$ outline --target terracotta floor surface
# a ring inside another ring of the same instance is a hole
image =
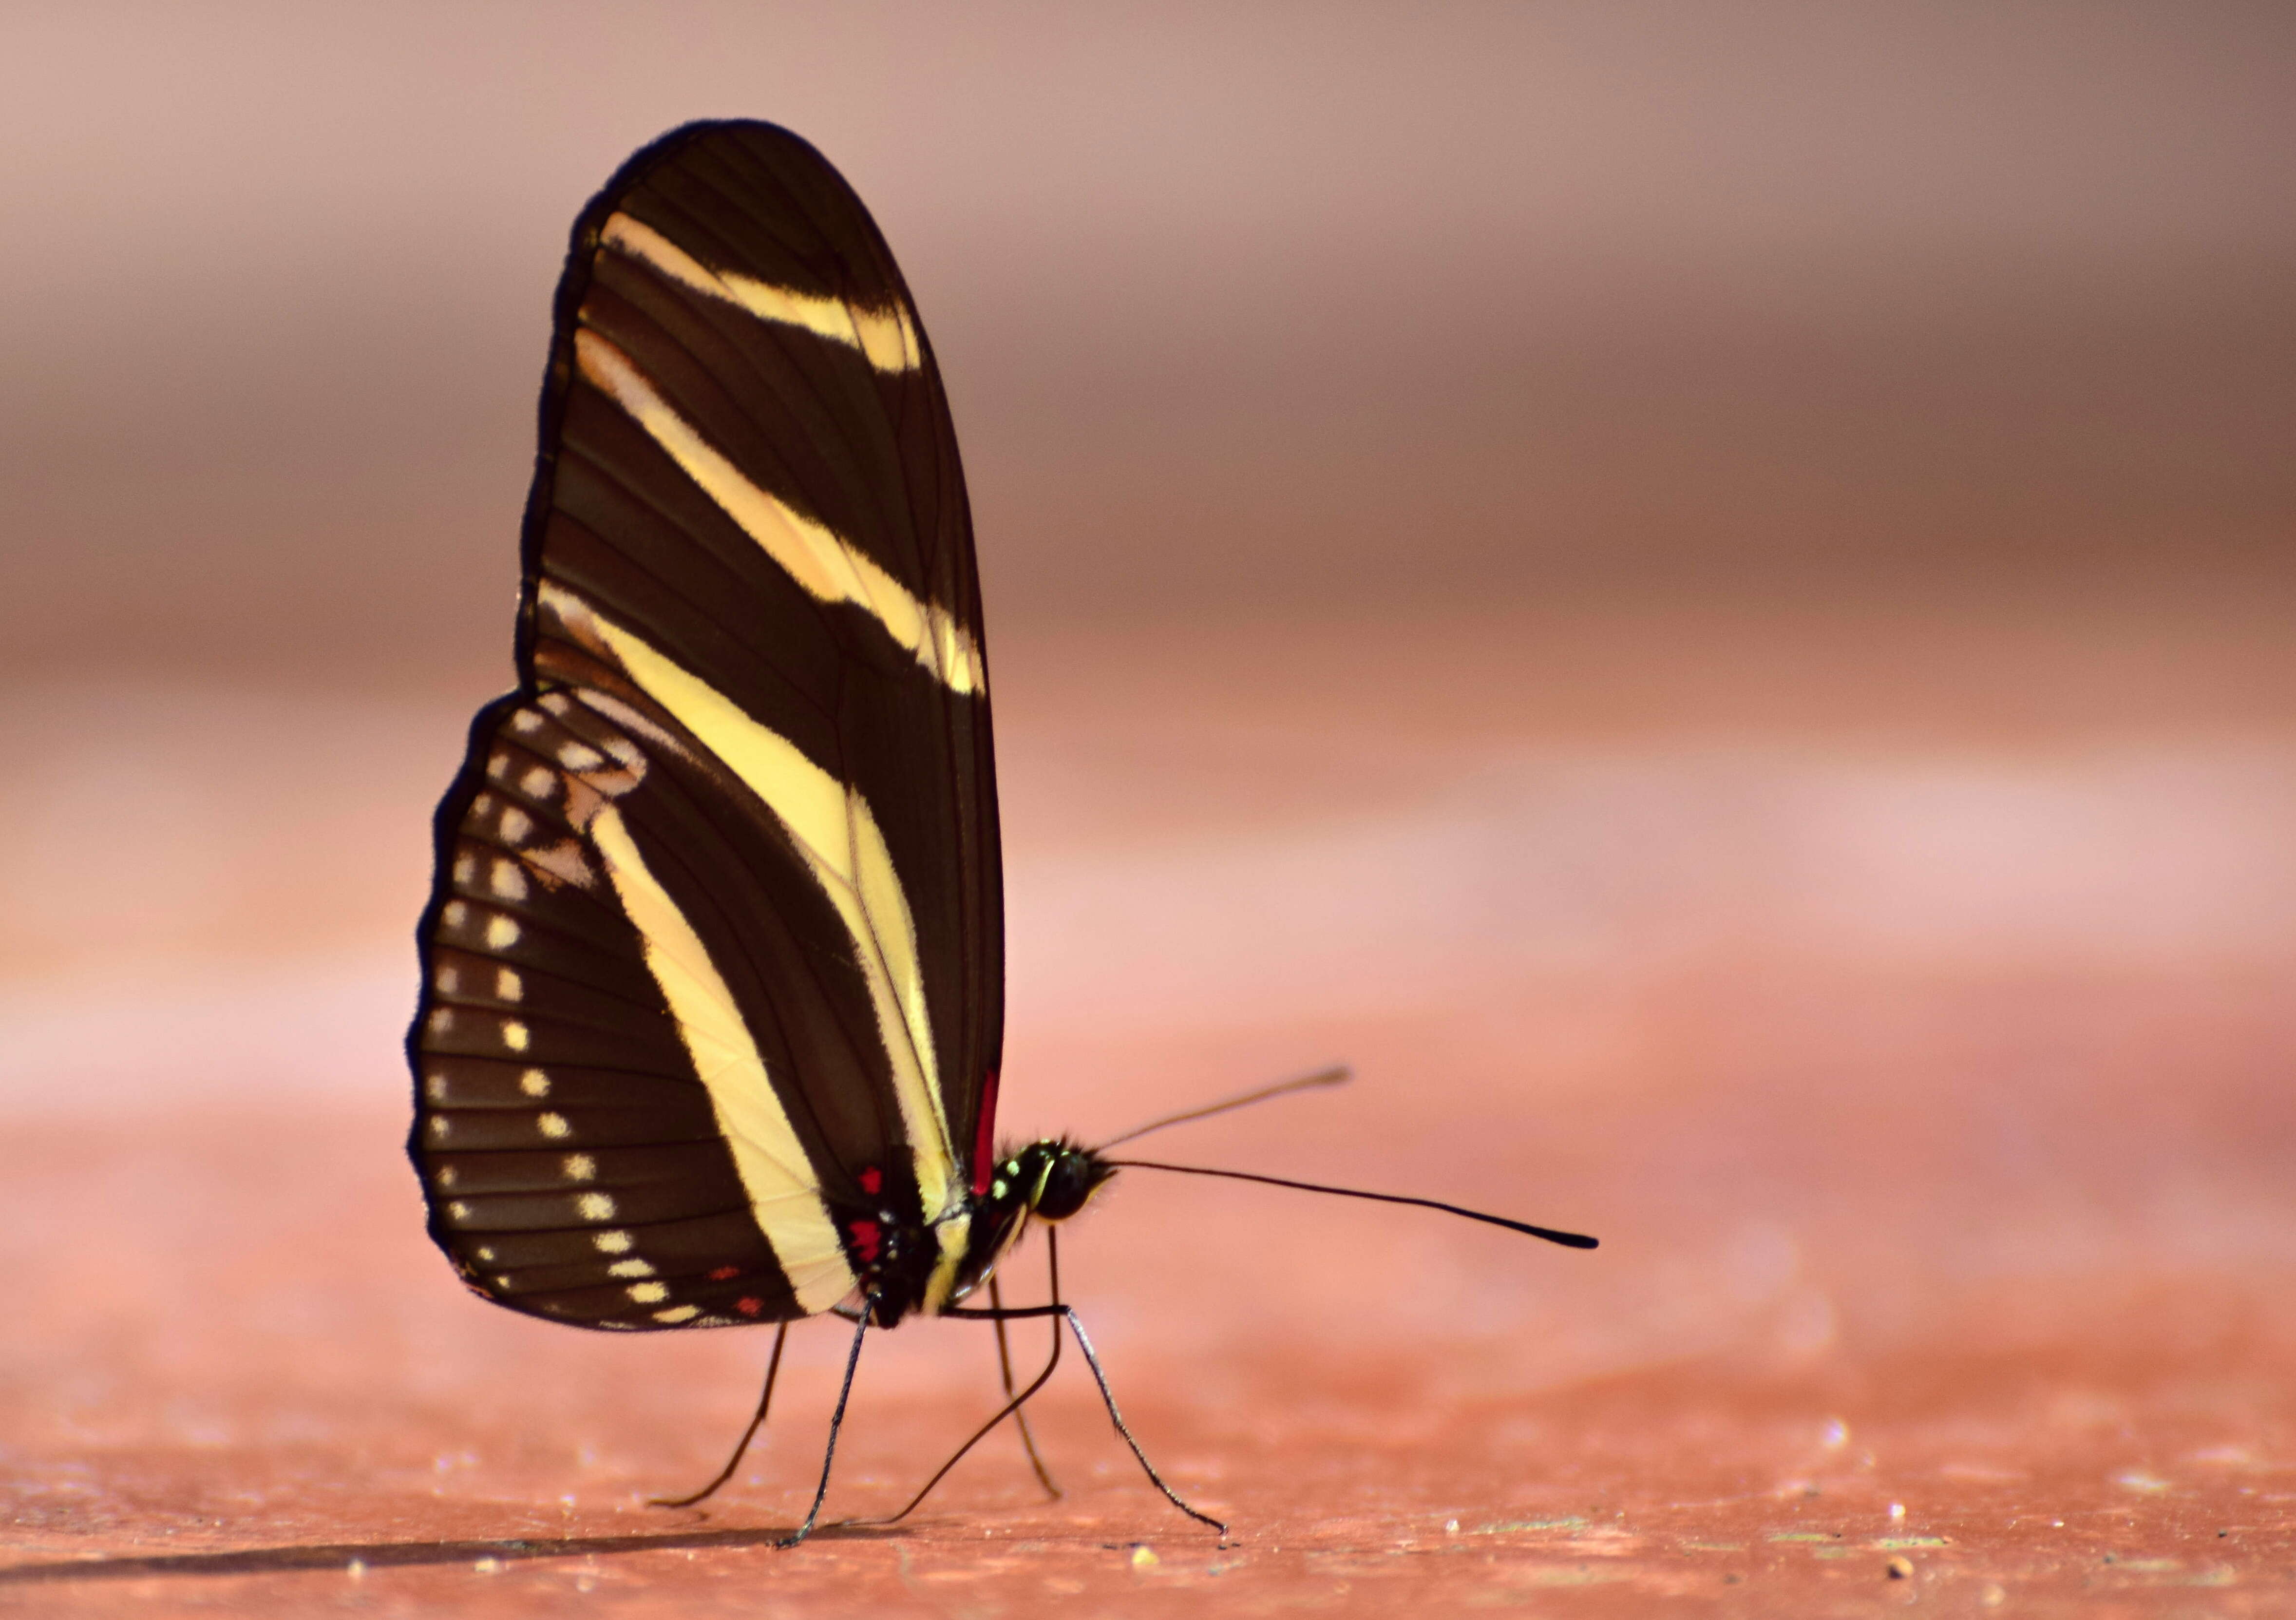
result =
[[[1337,667],[1309,646],[1224,709],[1180,703],[1187,670],[1127,686],[1123,657],[1017,649],[1004,667],[1014,925],[1009,1129],[1094,1134],[1341,1056],[1359,1082],[1160,1137],[1170,1157],[1434,1195],[1601,1235],[1600,1251],[1572,1254],[1432,1215],[1128,1172],[1062,1238],[1062,1272],[1140,1437],[1178,1488],[1234,1526],[1224,1546],[1144,1486],[1072,1363],[1041,1403],[1040,1436],[1068,1494],[1046,1501],[1009,1437],[993,1436],[902,1529],[829,1529],[792,1552],[770,1547],[808,1496],[845,1336],[834,1322],[796,1333],[772,1433],[707,1512],[644,1505],[709,1476],[748,1412],[768,1340],[760,1334],[586,1336],[510,1316],[463,1295],[422,1234],[395,1053],[423,811],[459,734],[452,711],[376,711],[339,737],[296,728],[294,770],[262,752],[297,700],[217,695],[168,712],[185,759],[231,758],[248,777],[205,800],[160,743],[134,744],[156,699],[89,695],[136,752],[150,837],[107,837],[126,875],[73,843],[106,777],[13,714],[15,817],[79,890],[11,854],[0,1018],[0,1224],[12,1234],[0,1336],[0,1609],[29,1614],[747,1615],[1573,1614],[2259,1616],[2296,1613],[2296,726],[2155,683],[2062,637],[2033,654],[2021,693],[2144,693],[2142,723],[2066,710],[1996,732],[1897,708],[1869,729],[1811,712],[1763,729],[1722,713],[1672,731],[1618,714],[1576,734],[1527,696],[1516,721],[1487,673],[1440,725],[1332,708],[1283,671]],[[980,1328],[927,1321],[869,1341],[830,1500],[833,1517],[887,1511],[993,1406],[994,1354]],[[2161,670],[2234,669],[2238,657],[2167,647]],[[357,929],[312,938],[295,892]],[[1010,1268],[1016,1293],[1042,1288],[1036,1246]]]

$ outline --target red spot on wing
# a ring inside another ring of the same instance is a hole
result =
[[[994,1164],[993,1139],[1000,1073],[993,1070],[988,1073],[983,1082],[976,1138],[973,1151],[973,1172],[972,1189],[975,1196],[986,1196],[993,1179]]]
[[[737,1266],[726,1265],[713,1270],[707,1274],[709,1280],[719,1281],[732,1279],[740,1274]]]
[[[865,1193],[874,1196],[882,1190],[882,1174],[879,1168],[873,1166],[865,1168],[859,1172],[858,1180],[862,1188]]]
[[[735,1309],[743,1315],[752,1317],[759,1315],[763,1308],[763,1301],[756,1297],[742,1297],[735,1302]]]
[[[876,1221],[857,1220],[849,1222],[849,1229],[853,1238],[855,1248],[865,1262],[874,1262],[879,1255],[882,1231]]]

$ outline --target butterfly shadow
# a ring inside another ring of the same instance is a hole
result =
[[[611,1535],[301,1544],[148,1556],[49,1560],[0,1567],[0,1588],[75,1582],[178,1576],[228,1576],[299,1572],[472,1564],[490,1560],[502,1564],[649,1551],[771,1547],[787,1539],[787,1528],[757,1527]],[[809,1541],[889,1541],[914,1533],[906,1528],[830,1525],[814,1530]]]

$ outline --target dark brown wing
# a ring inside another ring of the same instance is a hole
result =
[[[922,327],[889,251],[857,196],[811,146],[772,125],[723,122],[680,128],[636,155],[582,214],[561,286],[525,539],[517,690],[477,717],[468,760],[438,813],[438,884],[421,927],[424,996],[408,1043],[418,1081],[413,1152],[431,1202],[431,1231],[473,1287],[504,1303],[589,1326],[648,1328],[783,1319],[827,1309],[857,1284],[919,1294],[939,1251],[955,1239],[1002,1041],[1001,881],[982,629],[967,505],[947,407]]]

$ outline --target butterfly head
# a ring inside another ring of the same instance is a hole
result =
[[[1018,1239],[1029,1218],[1058,1222],[1077,1214],[1116,1169],[1095,1149],[1062,1139],[1043,1139],[1023,1146],[1004,1147],[992,1165],[981,1193],[971,1204],[967,1249],[956,1272],[950,1299],[962,1299],[981,1284]]]
[[[1034,1218],[1060,1222],[1078,1213],[1115,1171],[1095,1149],[1062,1139],[1043,1139],[1007,1153],[1000,1165],[991,1196],[1011,1200]]]

